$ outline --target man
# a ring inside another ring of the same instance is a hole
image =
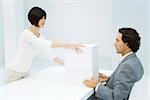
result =
[[[135,82],[139,81],[142,78],[143,74],[143,69],[142,65],[140,61],[135,54],[139,48],[140,44],[140,39],[139,35],[135,29],[129,28],[121,28],[118,33],[117,33],[115,42],[116,52],[122,55],[123,57],[122,61],[120,63],[116,69],[109,78],[106,75],[102,74],[100,74],[100,78],[97,80],[92,79],[90,80],[85,80],[84,83],[87,86],[92,88],[96,88],[96,93],[95,93],[87,100],[128,100],[131,90]],[[106,83],[104,86],[101,82],[106,81]]]

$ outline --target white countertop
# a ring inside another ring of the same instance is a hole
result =
[[[6,85],[2,88],[3,96],[0,97],[1,98],[4,100],[86,100],[89,96],[93,94],[94,90],[91,88],[86,87],[83,83],[77,85],[77,84],[68,84],[64,78],[64,74],[65,68],[63,67],[59,67],[55,66],[57,67],[50,67],[37,73],[32,74],[28,77],[11,83]]]

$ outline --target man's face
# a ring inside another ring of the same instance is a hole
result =
[[[127,47],[127,43],[124,43],[122,40],[122,34],[118,32],[116,35],[116,37],[114,45],[116,48],[116,52],[121,54],[124,55],[125,51],[126,50],[128,46]]]

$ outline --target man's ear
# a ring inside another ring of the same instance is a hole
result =
[[[128,43],[125,43],[127,49],[130,49],[132,48],[129,48]]]

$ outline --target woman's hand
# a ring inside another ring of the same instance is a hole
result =
[[[62,47],[66,48],[75,49],[77,53],[81,53],[82,51],[81,52],[81,47],[85,47],[85,46],[79,43],[72,42],[58,41],[53,41],[51,47],[54,48],[58,48]]]
[[[55,57],[53,60],[53,62],[58,63],[56,64],[64,65],[64,60],[60,59],[62,58]]]
[[[86,47],[84,45],[77,43],[69,42],[65,44],[65,48],[75,49],[78,54],[81,53],[82,53],[81,47]]]

